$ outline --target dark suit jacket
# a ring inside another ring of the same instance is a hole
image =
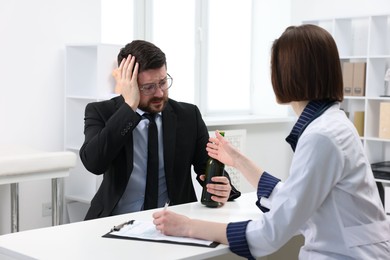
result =
[[[85,219],[91,219],[110,216],[124,192],[133,169],[133,145],[132,132],[141,120],[141,116],[134,112],[124,101],[122,95],[109,100],[87,104],[85,111],[85,141],[80,150],[80,157],[87,170],[97,175],[104,174],[102,183],[92,201]],[[200,183],[199,175],[204,173],[208,156],[205,149],[209,137],[207,129],[199,111],[195,105],[169,100],[162,114],[162,120],[164,151],[164,161],[167,190],[171,205],[193,202],[197,200],[191,177],[191,166],[194,165],[194,171],[198,174],[197,179]],[[232,188],[230,200],[240,196],[240,192]]]

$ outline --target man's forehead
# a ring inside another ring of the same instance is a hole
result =
[[[157,69],[151,69],[143,71],[138,74],[138,81],[143,83],[154,82],[161,80],[165,78],[167,74],[167,71],[165,66],[162,67]]]

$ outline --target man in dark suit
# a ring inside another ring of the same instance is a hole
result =
[[[209,138],[207,129],[199,111],[195,105],[174,101],[167,96],[173,80],[167,72],[165,54],[157,47],[149,42],[137,40],[126,45],[118,55],[118,68],[113,74],[116,80],[116,92],[122,94],[110,100],[92,103],[88,104],[85,110],[85,141],[80,150],[80,157],[87,170],[97,175],[104,174],[103,182],[92,200],[85,220],[137,211],[157,207],[162,207],[168,201],[173,205],[197,201],[191,177],[191,166],[193,166],[199,183],[203,183],[205,169],[208,156],[205,149]],[[148,133],[149,123],[148,114],[155,116],[155,121],[158,131],[158,175],[156,179],[154,188],[148,188],[147,172],[148,164]],[[218,184],[208,184],[208,191],[214,195],[211,199],[223,203],[241,195],[230,183],[229,176],[224,176],[213,179]],[[158,199],[155,206],[146,206],[145,200],[154,191]]]

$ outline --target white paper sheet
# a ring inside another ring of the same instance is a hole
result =
[[[167,236],[163,234],[158,230],[156,228],[152,221],[134,221],[132,224],[126,225],[118,231],[112,231],[110,234],[112,235],[124,237],[144,239],[150,240],[163,241],[170,241],[180,243],[189,243],[202,245],[209,246],[214,242],[212,241],[204,240],[192,238],[181,237]]]

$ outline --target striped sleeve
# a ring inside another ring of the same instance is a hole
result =
[[[260,209],[260,210],[264,212],[268,212],[270,210],[269,209],[261,205],[260,200],[263,197],[268,198],[272,192],[274,188],[280,180],[266,172],[264,172],[261,177],[259,181],[257,192],[258,202],[257,200],[256,204]]]
[[[251,221],[243,221],[241,222],[229,223],[227,227],[227,236],[229,244],[230,250],[234,253],[245,258],[253,260],[255,259],[251,254],[249,248],[246,238],[246,228],[248,224]]]

